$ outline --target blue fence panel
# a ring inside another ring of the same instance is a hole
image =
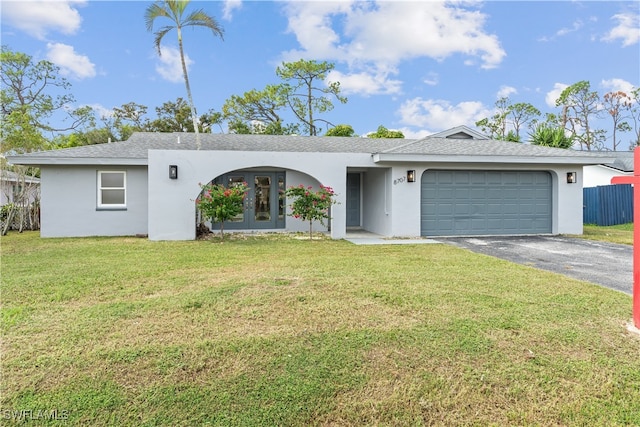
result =
[[[584,204],[583,215],[583,222],[586,224],[594,224],[602,226],[606,226],[629,223],[633,222],[633,187],[629,184],[615,185],[601,186],[583,189],[583,200]]]
[[[598,224],[598,214],[600,202],[598,187],[592,187],[588,188],[583,188],[583,224]]]

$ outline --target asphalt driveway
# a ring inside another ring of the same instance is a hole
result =
[[[550,271],[617,290],[631,295],[633,280],[633,246],[600,242],[560,236],[506,236],[504,237],[461,237],[437,238],[440,242],[452,244],[476,252]]]

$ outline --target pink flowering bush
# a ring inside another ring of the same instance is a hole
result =
[[[244,200],[249,188],[247,183],[243,182],[228,188],[223,185],[210,183],[206,185],[200,184],[202,190],[199,196],[196,200],[196,205],[205,220],[211,220],[212,223],[216,222],[220,223],[221,236],[224,240],[224,222],[233,218],[244,211]]]
[[[293,186],[288,188],[284,194],[289,198],[294,199],[290,206],[292,213],[289,215],[309,222],[309,237],[312,238],[312,224],[315,219],[325,226],[324,220],[329,218],[329,209],[331,205],[337,203],[334,199],[335,193],[331,187],[321,185],[319,190],[314,192],[311,186],[305,188],[302,184],[296,187]]]

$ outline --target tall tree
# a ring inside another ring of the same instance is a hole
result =
[[[533,126],[537,123],[537,118],[542,114],[534,105],[527,103],[516,103],[508,107],[508,115],[518,142],[521,140],[522,135],[520,134],[522,127],[526,125],[531,128]]]
[[[71,111],[67,106],[75,104],[75,99],[69,91],[71,84],[59,74],[59,67],[46,60],[34,62],[31,56],[10,50],[7,46],[2,46],[0,53],[0,107],[1,121],[0,134],[3,152],[11,151],[21,153],[42,149],[49,143],[43,132],[61,132],[75,129],[91,121],[91,108],[85,106]],[[64,114],[63,126],[55,126],[51,124],[52,117]]]
[[[511,104],[509,97],[502,97],[496,101],[495,105],[496,113],[490,118],[483,118],[475,123],[482,131],[493,139],[516,142],[520,142],[522,138],[521,131],[522,127],[526,125],[530,126],[536,123],[536,119],[541,113],[537,108],[528,103],[521,103]]]
[[[348,137],[352,137],[357,136],[352,126],[347,124],[339,124],[327,130],[325,136]]]
[[[210,29],[214,35],[223,39],[224,30],[215,19],[200,9],[190,13],[186,17],[184,16],[186,8],[191,0],[164,0],[155,2],[146,9],[145,16],[146,27],[148,31],[153,31],[153,26],[156,19],[162,17],[166,18],[172,21],[172,25],[166,25],[154,33],[155,37],[154,43],[159,56],[161,53],[161,42],[165,35],[172,30],[176,29],[183,75],[184,80],[191,112],[191,116],[198,146],[199,147],[199,130],[197,114],[191,91],[185,59],[182,32],[183,28],[188,27],[204,27]]]
[[[261,91],[255,89],[245,92],[242,96],[234,95],[225,102],[222,109],[223,115],[229,122],[229,131],[235,133],[264,134],[287,134],[298,133],[298,124],[284,124],[279,111],[286,108],[286,87],[282,85],[268,85]]]
[[[191,119],[191,109],[187,102],[182,98],[177,98],[176,102],[169,101],[164,103],[159,107],[155,108],[158,117],[148,123],[145,130],[153,132],[194,132],[193,123]],[[210,133],[213,125],[218,123],[220,119],[220,113],[216,113],[210,110],[208,113],[200,116],[197,122],[199,131],[205,133]]]
[[[134,102],[130,102],[118,107],[114,107],[111,121],[108,125],[114,130],[111,132],[117,134],[116,140],[125,141],[135,132],[149,131],[149,119],[145,118],[149,107]]]
[[[609,115],[611,117],[613,126],[612,133],[612,145],[613,151],[617,151],[619,141],[617,137],[618,132],[627,132],[631,130],[631,126],[624,120],[628,118],[632,105],[632,98],[623,91],[607,92],[603,98],[603,105],[605,110]]]
[[[561,120],[564,126],[571,134],[572,140],[576,141],[580,144],[580,148],[590,151],[599,149],[603,147],[605,136],[604,130],[598,129],[594,129],[592,122],[600,116],[600,98],[597,92],[591,90],[589,81],[580,81],[564,89],[556,101],[556,106],[562,107]]]
[[[631,96],[633,102],[629,112],[631,120],[633,124],[632,129],[634,135],[634,139],[630,145],[630,149],[640,145],[640,87],[632,89]]]
[[[479,127],[483,133],[487,134],[491,139],[504,140],[507,138],[507,115],[509,112],[509,108],[510,102],[508,97],[502,97],[495,102],[496,113],[490,118],[484,118],[476,122],[475,125]]]
[[[328,73],[336,67],[333,63],[302,60],[288,63],[284,62],[276,70],[276,75],[283,80],[287,103],[295,115],[302,123],[309,135],[314,136],[319,132],[315,122],[319,121],[332,125],[328,121],[315,116],[316,113],[323,113],[333,109],[332,96],[343,104],[347,102],[347,98],[340,95],[340,82],[325,82]]]
[[[400,131],[394,130],[390,130],[380,124],[376,132],[370,133],[366,136],[369,138],[404,138],[404,134]]]

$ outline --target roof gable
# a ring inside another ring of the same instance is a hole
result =
[[[426,138],[436,138],[459,139],[475,139],[488,140],[489,138],[485,135],[466,126],[462,125],[454,128],[427,136]]]

